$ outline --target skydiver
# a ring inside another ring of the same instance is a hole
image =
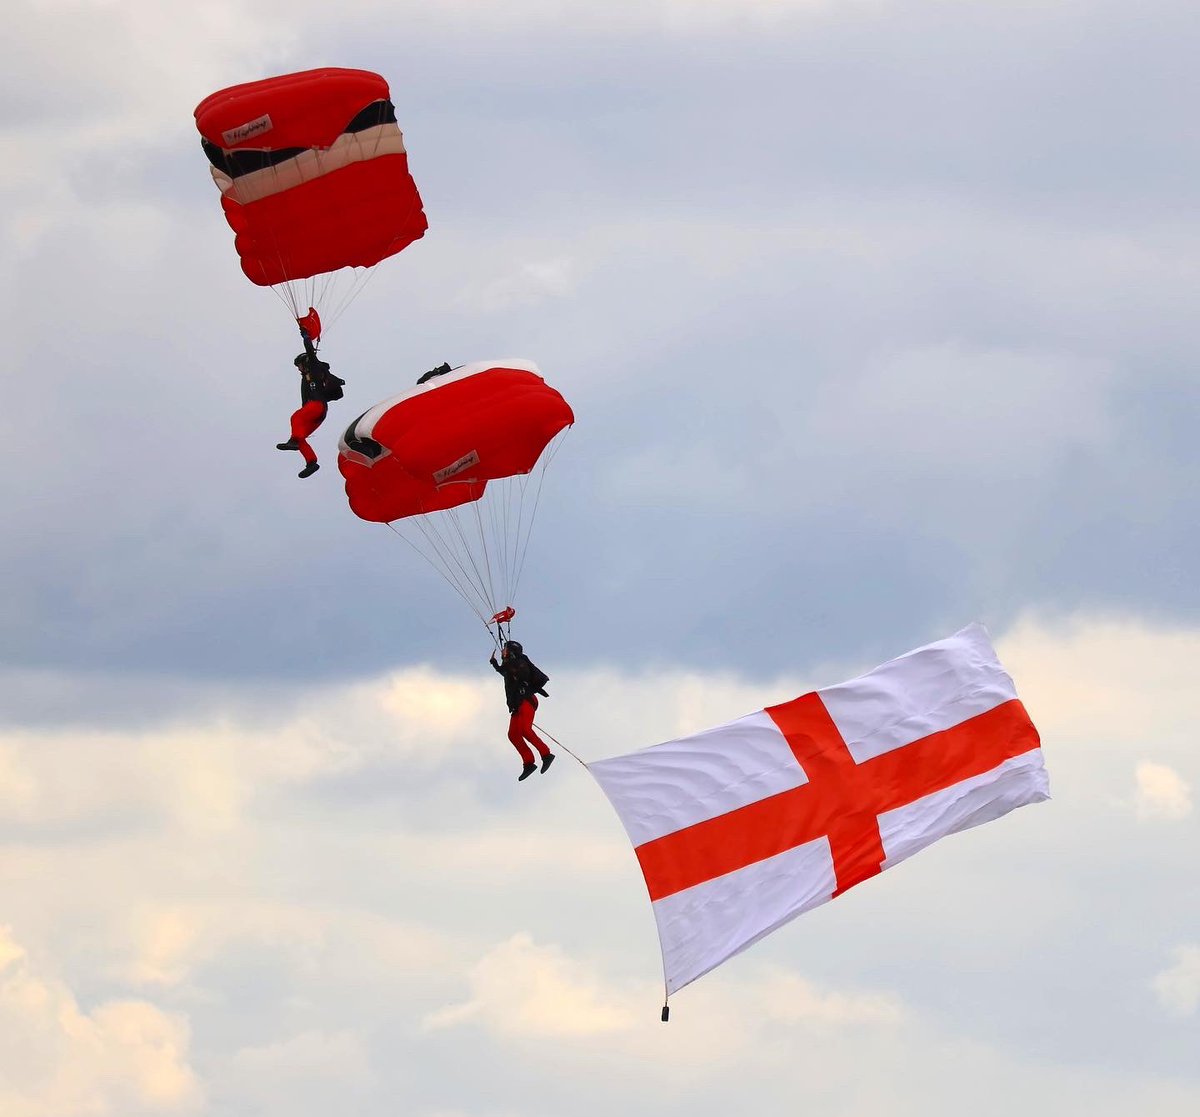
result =
[[[521,756],[523,767],[517,781],[523,781],[531,775],[537,767],[529,743],[535,747],[541,759],[541,772],[545,773],[556,757],[533,730],[533,721],[538,705],[537,695],[548,697],[544,687],[549,678],[525,655],[519,642],[506,640],[501,649],[501,663],[497,664],[494,651],[488,659],[494,669],[504,677],[506,700],[510,715],[508,738]]]
[[[443,364],[422,374],[417,381],[418,385],[424,384],[431,379],[438,376],[444,375],[452,371],[448,362],[444,362]]]
[[[345,381],[333,374],[328,363],[320,360],[308,331],[301,326],[301,334],[305,351],[294,359],[294,364],[301,374],[301,406],[290,418],[291,437],[288,441],[277,444],[278,450],[299,450],[306,464],[298,474],[299,478],[307,478],[319,469],[317,457],[306,439],[319,428],[326,416],[329,402],[342,398]]]

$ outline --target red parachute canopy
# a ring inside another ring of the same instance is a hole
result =
[[[483,362],[467,365],[375,406],[349,427],[339,444],[339,462],[351,508],[362,520],[388,522],[451,508],[482,497],[488,481],[529,473],[552,438],[575,421],[572,410],[558,391],[547,385],[531,362],[513,360],[500,363]]]
[[[349,267],[371,267],[422,237],[428,225],[410,169],[386,81],[377,74],[354,69],[324,68],[242,84],[212,94],[195,109],[195,118],[229,224],[234,231],[243,271],[256,285],[278,285]],[[293,312],[299,317],[308,301],[292,298]]]
[[[352,512],[364,520],[388,523],[448,579],[484,622],[512,603],[520,575],[545,467],[554,454],[546,449],[575,419],[563,396],[544,381],[532,361],[506,360],[465,365],[375,406],[350,424],[339,444],[339,466]],[[537,466],[536,485],[530,480]]]

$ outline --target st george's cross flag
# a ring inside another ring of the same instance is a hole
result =
[[[1018,807],[1050,798],[1039,738],[982,626],[975,623],[952,636],[913,651],[850,681],[811,692],[715,728],[589,765],[630,836],[650,894],[660,938],[668,996],[794,918],[952,833],[999,818]]]

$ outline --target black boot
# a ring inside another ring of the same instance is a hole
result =
[[[294,451],[299,449],[298,442],[295,438],[292,438],[287,441],[275,445],[277,449],[283,451]]]
[[[318,470],[319,466],[318,462],[314,460],[306,464],[304,468],[298,473],[298,477],[302,478],[306,478],[310,476]]]
[[[518,782],[525,780],[537,769],[537,765],[532,762],[523,765],[522,773],[518,777]]]
[[[541,773],[545,773],[549,769],[555,758],[555,754],[551,753],[547,753],[541,760]]]

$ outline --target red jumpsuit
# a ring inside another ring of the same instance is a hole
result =
[[[317,430],[327,415],[328,404],[318,399],[306,399],[298,410],[293,413],[290,420],[290,430],[292,438],[306,463],[311,463],[317,460],[317,456],[306,439]]]
[[[532,695],[521,703],[516,712],[511,715],[508,733],[508,738],[520,755],[524,765],[534,764],[533,755],[526,741],[533,745],[543,759],[550,753],[549,749],[533,730],[533,722],[538,703],[537,697]]]

